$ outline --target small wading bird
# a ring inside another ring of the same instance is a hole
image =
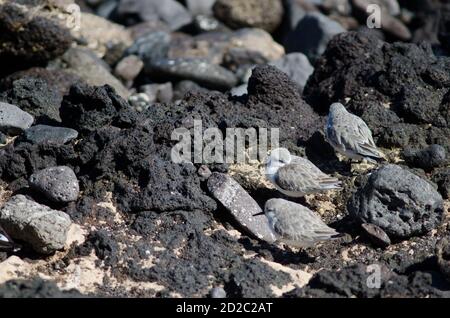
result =
[[[15,244],[14,242],[9,236],[4,229],[0,226],[0,252],[15,252],[19,250],[21,250],[20,249],[19,245]]]
[[[325,130],[325,135],[328,141],[333,147],[337,151],[343,155],[351,159],[360,160],[364,159],[369,162],[374,163],[384,159],[384,154],[378,149],[373,140],[372,134],[366,123],[359,117],[348,112],[344,106],[340,103],[333,103],[330,107],[329,113]]]
[[[322,192],[341,188],[341,184],[339,180],[324,173],[310,161],[308,159],[295,156],[290,154],[288,150],[284,148],[277,148],[271,152],[266,165],[266,176],[275,186],[279,191],[288,196],[293,197],[301,197],[307,194]]]
[[[342,235],[326,225],[317,214],[306,207],[299,204],[282,199],[269,199],[265,205],[264,211],[253,216],[265,214],[267,218],[270,227],[278,241],[293,247],[301,248],[310,247],[320,242],[340,238]]]

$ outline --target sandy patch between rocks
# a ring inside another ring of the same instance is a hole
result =
[[[309,273],[303,270],[297,270],[283,265],[275,262],[269,261],[263,258],[258,258],[263,262],[271,267],[275,270],[284,272],[290,275],[292,279],[291,283],[288,284],[280,288],[274,285],[270,286],[272,291],[277,297],[281,297],[285,293],[290,291],[298,287],[302,287],[306,285],[312,277],[314,275],[311,273]]]

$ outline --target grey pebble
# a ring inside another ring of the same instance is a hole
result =
[[[64,144],[78,137],[78,132],[74,129],[63,127],[56,127],[44,125],[36,125],[24,131],[23,137],[25,140],[35,144],[47,143],[58,144]]]
[[[229,89],[233,87],[237,84],[237,78],[233,73],[218,65],[212,64],[200,59],[180,58],[174,59],[162,59],[152,65],[150,69],[145,69],[150,76],[162,77],[168,80],[190,80],[209,88],[218,89]]]
[[[188,10],[180,3],[174,0],[144,0],[146,1],[138,0],[121,0],[117,8],[117,13],[121,16],[138,16],[142,20],[137,22],[145,22],[157,20],[160,20],[168,24],[172,30],[176,30],[188,24],[192,21],[192,17]]]
[[[360,225],[365,232],[365,233],[372,242],[376,246],[384,248],[390,245],[391,241],[388,235],[379,227],[373,224],[368,223],[364,223]]]
[[[296,52],[300,52],[306,55],[310,61],[314,61],[323,53],[324,53],[328,43],[331,39],[335,35],[346,31],[339,23],[330,19],[326,16],[318,12],[312,12],[306,14],[299,22],[296,27],[287,37],[285,43],[286,51],[287,53]]]
[[[166,82],[168,83],[158,84],[147,84],[140,87],[139,90],[140,92],[144,93],[148,96],[151,103],[158,102],[164,103],[168,103],[172,101],[173,99],[173,87],[171,82]]]
[[[76,176],[72,169],[66,166],[57,166],[48,168],[38,171],[30,176],[29,183],[32,188],[42,193],[49,199],[55,202],[59,202],[64,203],[74,201],[78,198],[79,192],[79,184]]]
[[[411,165],[417,167],[427,170],[430,170],[436,167],[438,167],[444,164],[446,160],[446,152],[445,148],[439,145],[435,144],[424,149],[416,150],[412,149],[408,149],[403,152],[403,155],[406,162]]]
[[[21,133],[32,125],[34,121],[34,117],[28,113],[23,111],[17,106],[2,102],[0,102],[0,131],[9,134],[13,135],[17,135]]]
[[[138,56],[134,55],[129,55],[120,60],[116,66],[114,72],[115,75],[124,80],[130,82],[134,80],[139,74],[143,68],[144,64]]]
[[[121,97],[126,98],[128,97],[130,93],[126,87],[113,75],[111,73],[108,65],[104,60],[99,58],[90,50],[77,47],[78,48],[73,47],[68,50],[59,58],[52,62],[49,66],[53,69],[60,69],[77,76],[84,80],[87,84],[95,86],[102,86],[106,84],[112,86]]]
[[[142,35],[136,39],[130,48],[128,48],[125,54],[128,55],[135,55],[139,57],[143,62],[146,68],[150,68],[154,62],[167,57],[169,50],[169,46],[171,39],[171,37],[169,33],[162,31],[158,31]]]
[[[57,250],[64,248],[68,232],[71,222],[70,216],[61,211],[57,211],[28,199],[23,195],[16,195],[6,202],[0,212],[0,223],[12,238],[23,241],[29,244],[36,252],[44,254],[50,254]]]

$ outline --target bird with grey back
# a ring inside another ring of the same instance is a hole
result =
[[[341,183],[338,179],[328,175],[323,172],[310,161],[308,159],[292,155],[286,148],[277,148],[271,152],[266,164],[266,176],[274,185],[279,191],[288,196],[293,197],[301,197],[308,194],[318,193],[341,188]]]
[[[306,207],[296,203],[282,199],[271,199],[266,202],[264,212],[267,218],[270,227],[278,241],[286,244],[292,247],[302,248],[311,247],[320,242],[340,238],[342,235],[325,224],[319,216]]]
[[[339,103],[333,103],[330,107],[329,113],[325,129],[325,134],[328,141],[336,151],[349,158],[360,161],[365,160],[372,163],[376,163],[384,159],[384,154],[379,150],[374,142],[371,131],[365,122],[359,117],[353,114],[349,113],[343,105]]]

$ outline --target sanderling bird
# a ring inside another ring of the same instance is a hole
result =
[[[318,242],[336,239],[343,235],[326,225],[317,214],[306,207],[299,204],[282,199],[271,199],[266,202],[264,211],[255,215],[265,214],[267,218],[270,227],[278,241],[293,247],[302,248],[314,246]]]
[[[301,197],[307,194],[322,192],[329,190],[342,188],[339,180],[324,173],[310,161],[307,159],[292,155],[286,148],[277,148],[271,152],[266,165],[266,176],[275,186],[279,191],[288,196],[293,197]]]
[[[21,248],[16,244],[14,242],[9,236],[4,229],[0,226],[0,251],[7,252],[17,251]]]
[[[384,159],[384,154],[378,149],[373,140],[372,134],[366,123],[359,117],[348,112],[344,106],[340,103],[333,103],[330,107],[327,123],[325,129],[325,134],[328,141],[333,147],[335,150],[349,158],[357,160],[365,160],[372,163],[376,163],[380,160]]]

